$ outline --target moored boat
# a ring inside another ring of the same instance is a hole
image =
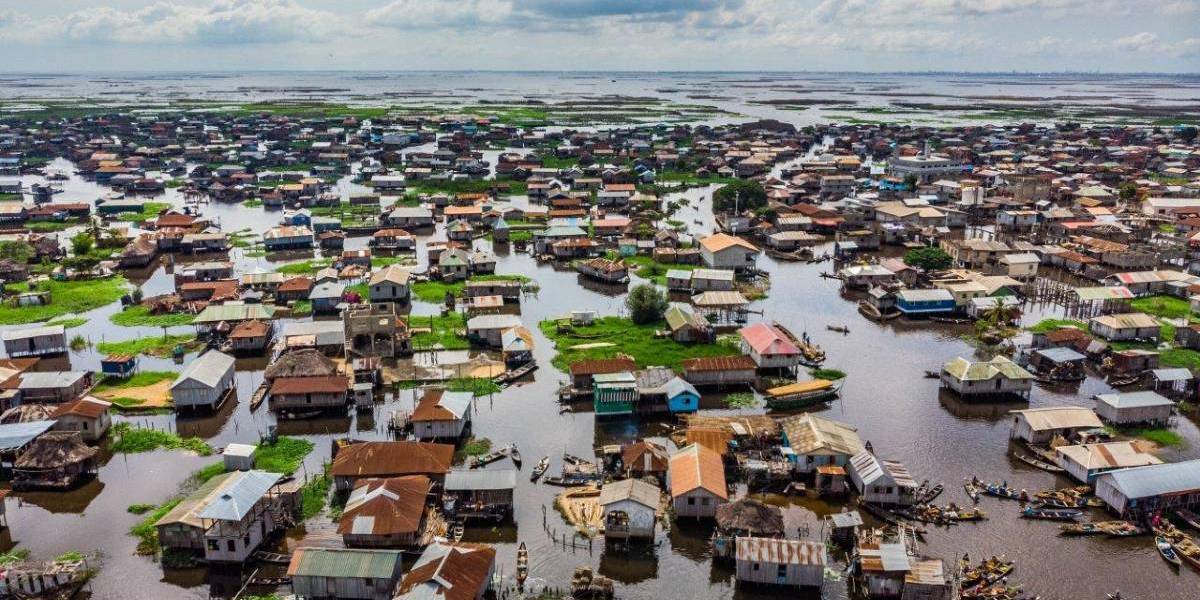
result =
[[[1177,567],[1181,566],[1182,562],[1179,556],[1170,542],[1165,536],[1160,535],[1155,537],[1155,545],[1161,557],[1169,563]]]
[[[1021,516],[1025,518],[1064,521],[1072,521],[1076,520],[1082,516],[1082,511],[1075,509],[1062,509],[1040,508],[1030,506],[1022,510]]]
[[[1056,473],[1061,473],[1065,471],[1062,468],[1047,462],[1019,452],[1014,452],[1013,456],[1019,460],[1033,467],[1049,472]]]
[[[516,577],[518,585],[521,589],[523,587],[528,575],[528,552],[525,543],[521,541],[517,554],[517,558]]]
[[[814,380],[789,384],[768,389],[765,394],[767,407],[774,410],[798,408],[812,405],[824,401],[836,398],[840,390],[842,379],[836,382],[823,379],[814,379]]]
[[[514,465],[520,468],[522,464],[522,458],[515,444],[511,444],[510,447],[509,455]]]
[[[968,496],[973,502],[978,503],[979,501],[979,491],[973,480],[967,480],[964,484],[964,489]]]
[[[550,460],[549,456],[545,456],[540,459],[531,472],[530,480],[534,482],[541,478],[548,469],[549,468]]]

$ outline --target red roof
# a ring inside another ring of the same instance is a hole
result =
[[[763,356],[794,355],[800,354],[800,350],[776,327],[763,322],[759,322],[743,328],[739,332],[744,341],[758,354]]]
[[[315,393],[344,393],[349,387],[346,377],[335,375],[333,376],[299,377],[280,377],[275,379],[270,389],[270,395],[281,395]]]
[[[631,371],[636,368],[636,364],[632,359],[626,358],[613,358],[611,359],[596,359],[579,361],[570,364],[569,371],[572,376],[617,373],[625,371]]]
[[[728,371],[754,370],[758,367],[750,357],[743,355],[733,355],[735,356],[693,358],[683,360],[682,365],[685,372]]]
[[[446,444],[400,441],[358,442],[340,449],[331,466],[331,473],[336,477],[374,477],[416,474],[443,474],[449,471],[454,451],[454,446]]]

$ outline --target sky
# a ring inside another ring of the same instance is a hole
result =
[[[262,70],[551,70],[988,71],[1178,72],[1200,73],[1200,0],[377,0],[50,0],[0,0],[0,71],[59,72]]]

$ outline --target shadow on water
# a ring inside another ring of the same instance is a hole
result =
[[[659,564],[656,545],[647,543],[616,544],[612,543],[605,543],[600,557],[598,573],[620,583],[633,584],[657,578]]]

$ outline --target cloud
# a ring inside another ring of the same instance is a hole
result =
[[[1113,42],[1113,46],[1118,50],[1127,52],[1160,54],[1178,58],[1194,56],[1200,56],[1200,38],[1189,38],[1174,42],[1167,42],[1160,39],[1158,35],[1150,32],[1140,32],[1135,34],[1117,39]]]
[[[506,23],[512,15],[514,7],[512,0],[395,0],[383,6],[369,11],[365,15],[366,21],[370,24],[398,29],[443,29],[500,25]]]
[[[65,40],[80,42],[113,42],[129,44],[250,44],[325,39],[338,29],[342,19],[332,13],[303,7],[294,0],[217,0],[201,6],[185,6],[160,2],[135,10],[120,10],[105,6],[37,20],[22,16],[0,20],[0,38],[33,43],[44,43]]]

